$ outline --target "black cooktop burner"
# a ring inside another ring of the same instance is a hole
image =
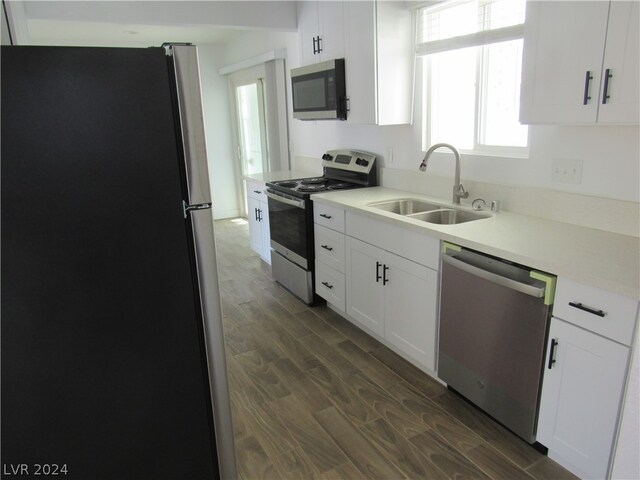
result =
[[[314,178],[309,178],[300,180],[301,185],[313,185],[324,184],[327,180],[323,177],[316,177]]]
[[[317,184],[307,185],[303,183],[297,187],[296,190],[300,192],[315,192],[324,191],[326,188],[324,184]]]
[[[327,188],[329,190],[336,190],[349,189],[354,188],[354,184],[343,182],[339,182],[341,183],[336,183],[328,185]]]
[[[286,188],[294,188],[298,186],[298,181],[277,181],[279,182],[275,182],[275,185]]]

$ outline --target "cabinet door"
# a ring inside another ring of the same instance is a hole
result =
[[[382,277],[384,258],[384,251],[378,248],[350,237],[346,238],[346,297],[347,313],[354,319],[380,336],[384,336],[384,294],[382,282]]]
[[[260,202],[258,207],[260,210],[259,221],[261,229],[261,258],[269,264],[271,264],[270,230],[269,216],[268,209],[268,202]]]
[[[371,1],[351,1],[345,3],[346,33],[346,60],[345,64],[346,90],[350,103],[350,110],[347,121],[356,124],[376,124],[377,118],[376,60],[375,39],[374,35],[376,22],[375,9],[375,3]]]
[[[617,343],[557,319],[552,318],[544,374],[537,437],[537,441],[549,447],[549,456],[582,478],[606,478],[608,470],[625,376],[629,349]],[[554,355],[555,363],[548,369],[550,353]],[[552,341],[558,342],[551,353]]]
[[[596,122],[601,81],[602,57],[605,43],[609,2],[599,1],[528,1],[527,5],[524,44],[520,118],[523,123],[578,124]],[[587,88],[587,94],[590,98],[584,105],[586,76],[588,71],[592,77]]]
[[[319,59],[323,61],[345,57],[345,43],[343,1],[331,1],[321,1],[318,6],[319,16],[319,24],[320,46],[321,50]]]
[[[640,4],[636,1],[612,1],[610,8],[606,46],[603,67],[604,75],[608,69],[611,76],[608,82],[607,89],[609,96],[606,105],[601,97],[598,115],[598,123],[625,123],[636,124],[640,123],[640,10]],[[604,94],[604,82],[600,94]]]
[[[385,284],[384,288],[385,304],[385,339],[412,358],[430,370],[435,371],[435,359],[436,343],[438,276],[437,272],[428,268],[387,252],[384,263],[387,269],[384,275]]]
[[[318,62],[321,58],[315,53],[315,47],[314,40],[319,34],[319,26],[318,1],[299,1],[297,4],[298,30],[299,34],[300,60],[300,65],[302,66]]]
[[[249,237],[251,249],[260,254],[262,251],[262,230],[261,224],[258,219],[258,211],[260,208],[260,202],[254,198],[250,197],[247,197],[247,211],[249,227]]]

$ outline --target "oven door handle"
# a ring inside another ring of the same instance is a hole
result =
[[[284,203],[288,205],[296,207],[301,209],[305,209],[305,201],[303,200],[296,199],[292,197],[282,195],[268,189],[267,189],[265,193],[268,197],[276,201]]]

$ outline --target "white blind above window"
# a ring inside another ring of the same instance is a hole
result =
[[[416,51],[419,56],[458,48],[462,48],[509,40],[522,37],[524,28],[525,0],[472,0],[460,2],[451,2],[435,7],[425,8],[418,11],[417,24],[417,46]]]

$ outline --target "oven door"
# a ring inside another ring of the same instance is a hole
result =
[[[267,189],[270,229],[271,247],[277,252],[306,270],[311,270],[313,257],[312,253],[313,243],[313,217],[310,201],[293,197],[271,189]]]

